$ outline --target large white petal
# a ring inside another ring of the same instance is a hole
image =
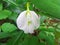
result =
[[[40,18],[34,11],[30,11],[30,13],[32,16],[32,18],[31,18],[36,29],[37,28],[40,26]]]
[[[18,17],[16,22],[19,29],[23,28],[26,23],[27,17],[26,19],[25,13],[26,15],[26,11],[23,11]]]
[[[33,24],[29,25],[29,33],[34,33],[35,28]]]

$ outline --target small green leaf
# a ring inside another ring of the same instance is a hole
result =
[[[18,14],[16,13],[12,13],[12,16],[9,16],[9,20],[10,19],[16,22],[16,20],[18,16]]]
[[[46,33],[42,31],[41,31],[38,36],[40,39],[46,39]]]
[[[55,28],[51,26],[47,27],[48,26],[41,26],[40,25],[39,30],[43,31],[54,32],[55,30]]]
[[[17,28],[14,24],[6,23],[4,23],[4,25],[3,23],[1,27],[3,32],[11,32],[16,30]]]
[[[57,27],[60,29],[60,23]]]
[[[45,20],[47,19],[47,16],[41,16],[40,23],[42,24],[44,21]]]
[[[49,34],[47,37],[46,41],[48,44],[49,45],[54,45],[54,37],[53,36]]]
[[[3,7],[1,3],[0,6],[0,11],[1,11]]]
[[[4,10],[0,12],[0,20],[5,19],[11,15],[11,11],[8,10]]]

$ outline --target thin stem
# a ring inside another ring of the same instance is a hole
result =
[[[13,44],[14,45],[16,44],[14,43],[18,42],[16,41],[20,39],[20,38],[23,34],[23,32],[20,32]]]
[[[29,2],[27,2],[27,11],[29,11]]]

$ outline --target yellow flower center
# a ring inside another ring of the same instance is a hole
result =
[[[30,21],[28,21],[28,25],[29,25],[33,22]]]

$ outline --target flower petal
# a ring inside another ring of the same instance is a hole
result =
[[[34,33],[34,25],[33,24],[29,25],[26,23],[26,24],[23,28],[24,33]]]
[[[25,24],[27,19],[26,20],[26,16],[25,18],[26,11],[25,11],[21,13],[18,17],[16,22],[19,29],[23,28]]]
[[[38,16],[34,11],[30,11],[31,16],[32,14],[32,18],[31,18],[33,23],[36,29],[37,28],[40,26],[40,17],[38,17]]]

